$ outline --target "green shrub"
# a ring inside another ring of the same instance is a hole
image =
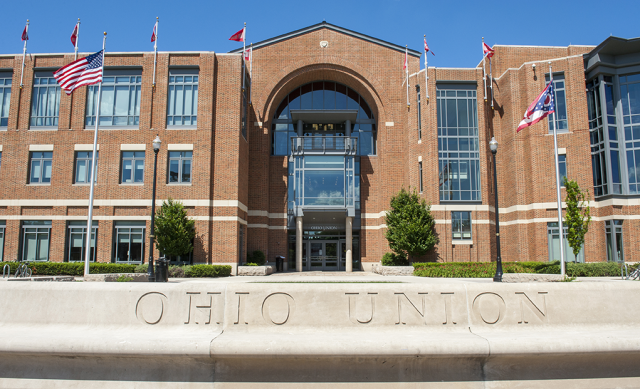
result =
[[[169,266],[168,272],[168,276],[171,278],[185,278],[185,273],[184,268],[185,267],[172,265],[173,266]]]
[[[248,259],[247,263],[254,263],[258,265],[258,266],[262,266],[264,265],[266,261],[266,257],[264,253],[260,250],[256,250],[252,252],[252,257],[250,261]]]
[[[384,266],[406,266],[410,265],[408,260],[405,256],[391,252],[388,252],[383,255],[381,262],[383,267]]]
[[[118,282],[129,282],[133,281],[133,278],[125,275],[121,275],[115,280]]]
[[[256,263],[247,263],[243,266],[260,266]]]
[[[228,265],[207,265],[204,264],[200,265],[185,266],[185,277],[223,277],[230,276],[232,268]]]
[[[134,272],[137,273],[148,273],[148,264],[142,264],[135,266]]]
[[[80,276],[84,275],[84,262],[29,262],[29,268],[31,269],[34,276],[39,275],[65,275]],[[102,263],[90,263],[90,274],[125,273],[133,273],[136,265],[124,264]],[[11,267],[11,275],[15,274],[16,269],[23,262],[0,262],[0,268],[7,264]]]

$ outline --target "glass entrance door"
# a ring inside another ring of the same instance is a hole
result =
[[[307,251],[309,254],[308,268],[305,266],[302,267],[312,271],[331,271],[338,270],[340,261],[338,245],[338,241],[329,241],[325,242],[308,242],[309,248]]]

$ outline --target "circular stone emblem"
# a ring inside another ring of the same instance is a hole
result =
[[[328,46],[328,41],[321,41],[320,43],[320,47],[323,48],[329,47]]]

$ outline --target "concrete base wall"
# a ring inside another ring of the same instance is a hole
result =
[[[315,388],[353,387],[436,388],[566,388],[635,387],[640,380],[640,311],[625,307],[640,297],[640,282],[499,284],[487,283],[389,284],[327,284],[207,282],[154,284],[132,283],[0,283],[0,387],[25,388],[120,388],[124,387],[151,388],[176,387],[189,388],[294,388],[303,385]]]

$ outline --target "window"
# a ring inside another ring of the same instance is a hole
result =
[[[417,98],[417,120],[418,136],[418,140],[421,140],[421,97],[420,86],[418,85],[416,86]]]
[[[30,151],[29,180],[29,184],[50,184],[51,180],[52,166],[52,151]]]
[[[439,172],[440,178],[439,183],[440,201],[481,201],[480,182],[480,165],[477,114],[477,103],[475,86],[469,85],[447,85],[437,90],[438,125]]]
[[[122,263],[142,263],[144,256],[144,246],[146,222],[142,221],[122,221],[115,224],[114,258],[115,262]]]
[[[191,151],[169,151],[169,183],[191,183],[192,156],[193,152]]]
[[[121,183],[123,184],[144,183],[144,171],[145,151],[122,151],[121,172]]]
[[[422,193],[423,191],[423,176],[422,165],[422,161],[421,161],[418,163],[419,167],[419,192]]]
[[[472,240],[471,219],[471,212],[466,211],[452,211],[452,240]]]
[[[564,182],[567,177],[566,154],[560,154],[558,155],[559,167],[560,183],[561,187],[565,186]]]
[[[60,99],[60,88],[55,79],[50,71],[38,71],[35,73],[32,99],[30,127],[58,127],[58,122]]]
[[[87,234],[87,221],[70,221],[68,225],[68,254],[67,258],[69,262],[79,262],[84,261],[86,253],[85,247]],[[96,261],[96,239],[97,235],[98,221],[93,221],[92,226],[90,252],[90,261]]]
[[[49,248],[51,225],[51,221],[38,221],[26,220],[22,222],[23,235],[22,256],[22,261],[49,261]]]
[[[555,113],[548,114],[549,129],[549,133],[553,133],[554,128],[555,126],[557,132],[567,132],[568,130],[567,112],[565,90],[565,80],[563,74],[554,74],[553,76],[555,108]],[[549,81],[549,77],[547,74],[545,81],[547,84]]]
[[[291,138],[298,136],[296,124],[291,117],[291,110],[357,110],[356,120],[351,123],[351,137],[355,138],[357,155],[375,155],[377,146],[376,120],[371,109],[363,97],[345,85],[330,81],[315,81],[294,89],[282,101],[276,110],[272,123],[272,155],[289,155],[291,151]],[[312,123],[305,123],[302,135],[313,137],[324,137],[327,142],[336,137],[345,137],[347,134],[344,122],[319,125]],[[339,144],[343,147],[347,142],[332,142],[333,146]],[[319,143],[322,144],[323,140],[318,138]]]
[[[0,72],[0,128],[9,126],[8,125],[9,109],[11,94],[12,76],[12,72]]]
[[[74,181],[75,184],[88,184],[91,178],[92,162],[93,151],[76,151],[76,164],[74,174],[75,174]],[[97,175],[98,171],[97,164],[99,156],[99,151],[96,156],[96,173],[95,177],[94,182],[97,182]]]
[[[620,86],[622,106],[622,113],[624,132],[624,137],[629,183],[629,194],[640,194],[640,74],[620,76]]]
[[[139,122],[141,90],[141,70],[105,70],[102,85],[102,94],[100,112],[100,126],[138,126]],[[91,126],[95,125],[96,117],[96,106],[98,94],[98,85],[92,85],[88,87],[86,126]]]
[[[169,69],[169,83],[167,113],[167,127],[192,126],[197,126],[198,86],[198,69]]]
[[[548,242],[549,261],[559,261],[560,259],[559,227],[557,222],[550,222],[547,224]],[[570,246],[567,238],[568,234],[568,229],[567,225],[563,225],[564,235],[563,233],[564,239],[563,240],[564,246],[565,262],[584,262],[584,247],[582,247],[577,257],[573,254],[573,250]]]
[[[607,250],[607,260],[610,262],[624,262],[623,241],[623,233],[622,226],[623,222],[620,220],[610,220],[605,222],[605,227]]]
[[[2,220],[0,220],[0,262],[5,260],[3,258],[4,241],[6,225],[6,221]]]

